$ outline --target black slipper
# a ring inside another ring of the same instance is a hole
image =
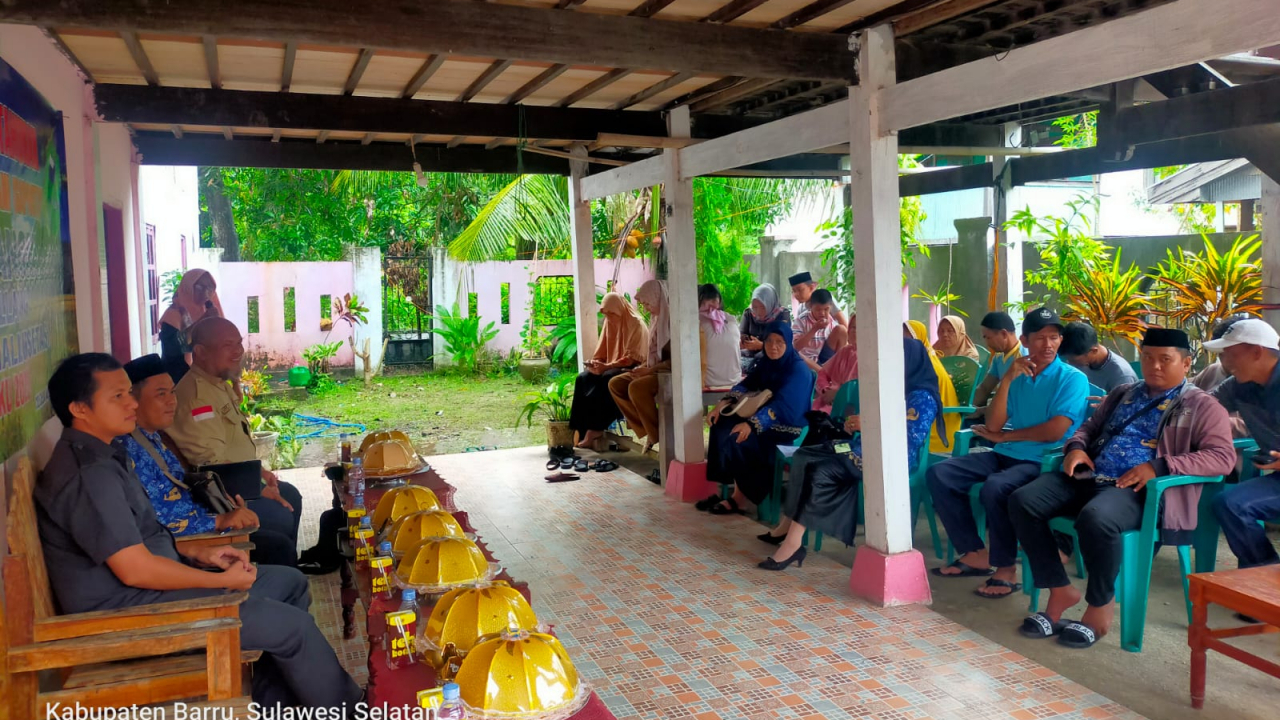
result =
[[[590,466],[587,461],[583,459],[578,459],[572,468],[579,473],[590,471]]]
[[[1079,622],[1068,622],[1062,630],[1058,640],[1059,644],[1072,649],[1087,649],[1093,646],[1100,638],[1093,629]]]
[[[646,477],[647,480],[656,485],[661,485],[662,480],[660,471],[657,469],[653,469]]]
[[[936,576],[947,578],[976,577],[988,577],[995,572],[994,568],[987,568],[983,569],[970,566],[960,560],[956,560],[946,567],[954,568],[961,570],[961,572],[948,574],[941,571],[945,568],[932,568],[931,573]]]
[[[1018,630],[1023,636],[1035,639],[1042,639],[1059,635],[1069,623],[1061,620],[1054,622],[1043,612],[1038,612],[1025,618]]]
[[[702,511],[708,511],[720,502],[721,498],[718,494],[715,494],[695,503],[695,509]]]
[[[742,512],[739,506],[734,499],[731,497],[712,506],[708,512],[714,515],[720,515],[737,514]],[[728,503],[727,507],[721,503]]]
[[[570,470],[574,469],[574,465],[576,458],[572,457],[569,457],[564,459],[560,462],[559,467],[562,470]]]
[[[988,578],[983,586],[974,590],[974,594],[985,599],[1003,599],[1012,596],[1022,588],[1021,584],[1014,582],[1012,583],[1001,579],[993,578]],[[1007,588],[1011,591],[1005,594],[995,595],[981,592],[982,587],[997,587]]]
[[[561,466],[560,460],[552,459],[547,462],[546,467],[547,470],[552,471],[559,469]]]
[[[572,474],[567,474],[562,472],[558,472],[545,477],[546,481],[550,483],[562,482],[578,480],[580,476]]]
[[[784,541],[786,536],[773,536],[769,531],[757,536],[757,539],[774,546],[779,546]]]

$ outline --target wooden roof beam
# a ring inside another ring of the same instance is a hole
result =
[[[45,33],[56,46],[62,54],[68,58],[79,70],[89,82],[95,82],[94,76],[75,54],[66,44],[62,37],[54,30],[48,27],[39,28]]]
[[[647,0],[630,12],[628,16],[635,17],[651,17],[672,4],[676,0]]]
[[[700,20],[705,23],[728,23],[748,13],[767,2],[769,0],[733,0]]]
[[[507,104],[517,104],[522,102],[534,93],[568,70],[568,65],[562,64],[554,64],[511,94],[502,103]]]
[[[94,89],[98,112],[106,121],[117,122],[204,125],[293,130],[327,129],[334,131],[498,137],[521,137],[592,142],[601,131],[637,135],[656,135],[666,132],[660,113],[579,108],[558,108],[353,96],[179,88],[100,84]]]
[[[690,112],[695,113],[705,112],[723,107],[760,92],[769,87],[776,85],[779,81],[768,79],[757,79],[748,81],[722,91],[690,105]]]
[[[825,33],[789,33],[711,23],[694,23],[492,3],[458,2],[401,2],[397,0],[368,0],[357,8],[348,0],[189,0],[179,3],[148,0],[111,0],[51,3],[46,0],[7,0],[0,4],[0,21],[60,27],[221,37],[274,42],[517,59],[555,63],[755,77],[837,80],[851,79],[854,62],[846,37]]]
[[[999,3],[1005,0],[935,0],[914,11],[910,11],[894,20],[894,29],[896,37],[902,37],[951,20]]]
[[[612,110],[622,110],[633,106],[695,77],[695,73],[678,73],[628,97],[612,106]]]
[[[149,86],[159,86],[158,75],[144,49],[141,45],[137,33],[130,31],[123,31],[119,33],[135,63]]]
[[[221,89],[223,84],[220,73],[218,51],[216,38],[211,35],[203,35],[202,40],[207,72],[209,78],[210,86],[214,89]]]
[[[354,63],[344,87],[342,94],[348,96],[353,95],[374,53],[373,49],[366,48],[362,48],[359,52],[357,59]]]

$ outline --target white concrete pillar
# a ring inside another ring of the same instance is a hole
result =
[[[860,84],[849,89],[850,127],[851,196],[858,294],[857,337],[859,344],[866,544],[857,550],[849,587],[855,594],[885,605],[931,601],[922,556],[912,548],[909,477],[904,392],[902,325],[906,317],[903,308],[896,133],[883,131],[880,102],[882,89],[894,84],[896,75],[892,26],[882,25],[859,33],[858,72]]]
[[[701,463],[705,458],[702,429],[701,389],[702,385],[697,299],[697,260],[693,213],[692,181],[680,179],[679,154],[674,150],[667,150],[662,153],[667,165],[662,199],[667,216],[664,244],[668,261],[668,287],[670,316],[674,419],[676,423],[674,451],[676,460],[684,464]],[[686,106],[671,111],[668,120],[669,134],[674,137],[690,137],[689,111]]]
[[[368,310],[365,324],[355,329],[353,335],[357,350],[363,351],[364,340],[368,339],[370,348],[369,366],[376,369],[382,361],[383,321],[382,282],[383,274],[381,249],[376,247],[363,247],[347,246],[346,251],[347,256],[352,265],[352,281],[353,293]],[[362,376],[364,371],[364,362],[358,355],[355,359],[355,372],[358,377]]]
[[[1263,172],[1261,197],[1262,209],[1262,273],[1263,299],[1265,303],[1280,304],[1280,179],[1271,178]],[[1264,313],[1264,317],[1275,327],[1280,328],[1280,310],[1269,310]]]
[[[998,266],[992,281],[996,288],[994,310],[1004,310],[1007,303],[1023,301],[1024,291],[1023,243],[1026,239],[1018,229],[1003,230],[1003,226],[1012,213],[1022,208],[1024,204],[1005,169],[1010,158],[1006,156],[992,156],[994,186],[993,219],[996,240],[993,251]],[[1006,123],[1003,128],[1004,146],[1017,147],[1021,145],[1021,126],[1017,123]],[[1009,310],[1016,323],[1020,323],[1021,311]]]
[[[570,222],[572,241],[571,247],[575,296],[575,313],[577,324],[577,349],[579,371],[583,370],[583,364],[596,350],[599,340],[599,331],[597,323],[598,306],[596,292],[592,224],[590,201],[582,197],[582,180],[587,174],[586,148],[578,144],[569,151],[576,159],[570,162],[569,198]]]

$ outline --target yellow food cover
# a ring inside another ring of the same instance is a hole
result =
[[[417,544],[428,538],[445,537],[465,537],[464,531],[452,514],[444,510],[435,509],[421,511],[406,515],[395,521],[387,538],[392,542],[394,554],[403,554]]]
[[[425,636],[429,643],[442,650],[451,644],[459,655],[465,655],[478,643],[509,628],[514,628],[532,631],[537,628],[537,618],[528,602],[520,592],[501,581],[486,586],[455,589],[447,593],[436,604],[426,625]]]
[[[362,441],[359,450],[360,453],[364,453],[373,443],[391,440],[402,442],[406,447],[411,448],[413,447],[409,437],[404,432],[397,430],[390,431],[379,431],[368,434]]]
[[[373,515],[373,527],[379,531],[391,523],[407,515],[424,510],[441,509],[441,504],[433,492],[428,488],[412,485],[406,485],[388,490],[379,501]]]
[[[366,475],[375,477],[416,470],[422,464],[411,446],[404,442],[396,440],[386,440],[371,444],[362,456]]]
[[[397,568],[397,575],[402,583],[412,586],[431,586],[435,587],[462,584],[483,579],[488,574],[489,564],[483,553],[474,542],[465,538],[432,538],[419,543],[404,554]]]
[[[500,717],[507,718],[556,716],[585,700],[586,690],[580,686],[577,672],[560,642],[551,635],[516,629],[503,631],[502,636],[478,644],[466,656],[455,681],[459,685],[463,702],[479,717]]]

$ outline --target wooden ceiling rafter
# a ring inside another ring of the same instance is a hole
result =
[[[846,6],[854,0],[815,0],[815,1],[776,21],[770,27],[776,29],[787,29],[799,26]]]
[[[676,0],[646,0],[645,2],[627,14],[632,17],[651,17],[671,5]]]
[[[282,92],[289,92],[291,87],[294,68],[296,60],[297,42],[290,41],[285,44],[280,85]]]
[[[136,32],[122,30],[119,34],[148,85],[159,86],[159,77],[142,45]]]
[[[217,41],[216,37],[212,35],[204,35],[201,39],[203,48],[206,67],[210,85],[213,89],[221,89],[223,85],[220,71]]]
[[[820,97],[829,93],[838,97],[843,96],[846,86],[828,83],[815,82],[807,84],[809,86],[790,90],[775,97],[765,96],[751,103],[746,104],[740,109],[744,113],[759,112],[780,106],[791,104]]]
[[[614,83],[633,72],[631,69],[619,68],[609,71],[557,102],[552,106],[560,108],[570,107],[602,89]]]
[[[904,37],[914,33],[1005,1],[1006,0],[935,0],[929,4],[913,12],[909,12],[893,21],[896,37]]]
[[[748,13],[762,5],[769,0],[730,0],[732,1],[699,20],[704,23],[728,23]]]
[[[330,130],[321,130],[317,135],[315,141],[317,144],[321,144],[325,143],[328,138],[330,134]]]
[[[727,106],[763,91],[780,83],[771,79],[753,79],[736,85],[689,104],[690,112],[695,114],[711,111]]]
[[[374,54],[374,50],[367,48],[361,48],[354,63],[343,88],[342,94],[348,96],[353,95]]]
[[[63,55],[67,57],[79,70],[87,81],[91,82],[96,82],[94,75],[69,47],[59,33],[50,27],[44,26],[39,27],[51,40]]]
[[[514,63],[510,59],[500,59],[492,62],[457,98],[457,102],[467,102],[471,100]]]
[[[224,126],[222,129],[222,133],[225,139],[229,141],[234,139],[234,133],[232,128]]]
[[[696,77],[695,73],[677,73],[634,94],[614,104],[610,109],[617,110],[623,110],[640,103],[673,87]]]
[[[466,140],[466,136],[456,136],[447,142],[446,147],[451,149],[459,146]]]
[[[441,66],[445,59],[443,55],[434,54],[427,57],[406,85],[401,94],[401,98],[411,98],[416,95]]]
[[[569,67],[564,64],[554,64],[515,91],[503,100],[503,104],[519,104],[543,87],[564,73]]]

